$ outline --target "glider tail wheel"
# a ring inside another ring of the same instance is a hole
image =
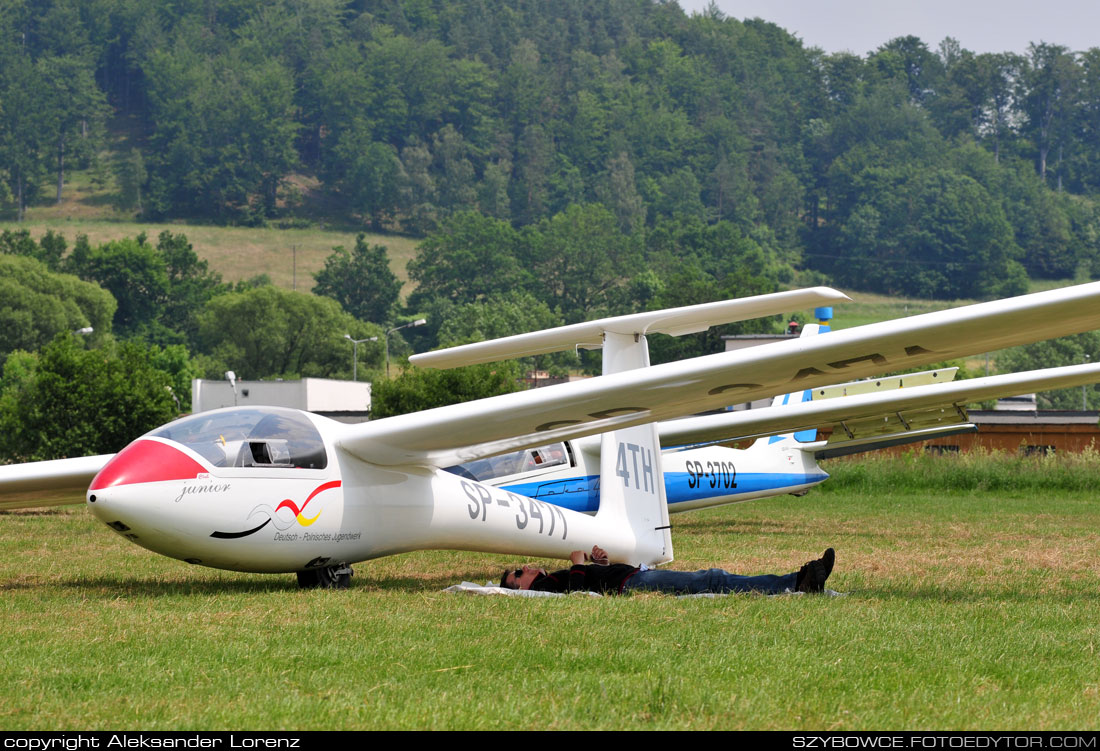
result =
[[[350,579],[353,574],[352,566],[344,564],[330,566],[297,572],[298,586],[303,589],[347,589],[350,585]]]

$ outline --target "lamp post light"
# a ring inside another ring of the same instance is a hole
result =
[[[238,402],[238,398],[237,377],[234,371],[225,371],[224,376],[231,386],[234,396],[234,406],[237,406]]]
[[[376,336],[357,340],[352,338],[349,334],[345,334],[344,337],[353,343],[353,381],[357,381],[357,354],[358,344],[373,341],[377,341],[378,337]]]
[[[389,336],[396,331],[407,328],[425,325],[427,322],[425,317],[409,323],[388,330],[386,334],[385,350],[386,364],[386,374],[388,379],[390,376],[389,351]]]

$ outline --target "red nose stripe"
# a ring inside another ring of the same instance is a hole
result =
[[[160,442],[147,440],[140,440],[131,444],[109,461],[91,482],[90,490],[96,490],[121,485],[193,478],[207,470],[184,453]]]

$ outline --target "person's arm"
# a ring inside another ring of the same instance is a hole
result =
[[[594,564],[601,565],[609,565],[609,557],[607,552],[598,546],[594,545],[590,554],[580,550],[573,550],[570,555],[570,560],[573,565],[582,565],[589,561]]]

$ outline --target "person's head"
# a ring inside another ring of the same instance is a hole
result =
[[[525,590],[530,588],[534,581],[540,577],[546,575],[545,569],[532,566],[525,563],[522,567],[514,570],[505,570],[502,575],[499,586],[508,589],[518,589]]]

